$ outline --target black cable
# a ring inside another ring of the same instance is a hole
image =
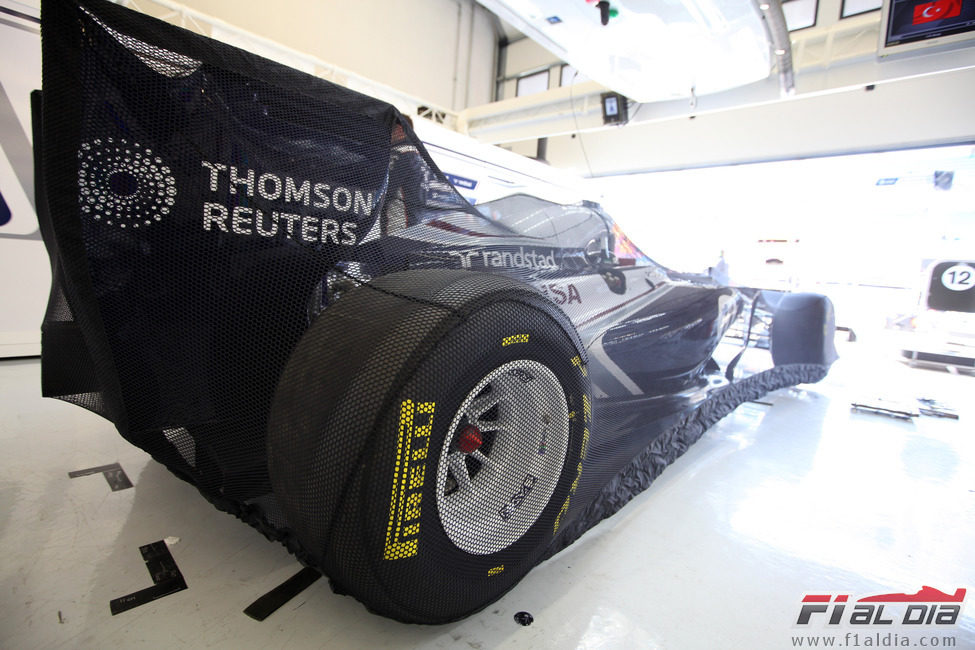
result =
[[[574,86],[575,80],[579,73],[578,68],[574,72],[570,85],[570,105],[572,112],[577,137],[580,143],[589,173],[590,179],[594,176],[593,172],[584,144],[580,128],[578,123],[577,114],[574,103]]]
[[[628,101],[628,115],[629,113],[629,106],[633,104],[637,105],[636,111],[629,115],[625,123],[624,123],[619,126],[624,126],[629,124],[637,115],[644,105],[644,103],[633,101]]]

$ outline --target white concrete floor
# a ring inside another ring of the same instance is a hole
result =
[[[355,599],[334,595],[321,579],[262,623],[246,617],[241,610],[300,569],[287,552],[237,520],[212,508],[196,491],[120,438],[109,423],[79,408],[39,397],[39,361],[0,360],[0,648],[133,648],[137,647],[296,648],[793,648],[798,637],[835,636],[837,647],[919,644],[975,649],[975,593],[969,593],[954,625],[902,625],[903,605],[887,605],[891,625],[851,625],[847,616],[831,627],[822,614],[809,625],[796,625],[802,599],[807,594],[846,594],[852,601],[877,594],[914,593],[926,584],[947,593],[975,588],[975,389],[975,378],[900,366],[889,358],[850,344],[824,383],[774,393],[761,404],[747,403],[712,429],[642,495],[568,549],[530,573],[514,590],[483,612],[455,624],[433,627],[404,625],[369,614]],[[165,538],[189,588],[112,617],[108,601],[151,585],[138,547]],[[958,421],[921,417],[909,422],[850,411],[851,400],[933,397],[958,408]],[[136,487],[114,493],[100,475],[68,479],[70,471],[119,462]],[[512,616],[521,610],[533,614],[534,624],[521,627]]]

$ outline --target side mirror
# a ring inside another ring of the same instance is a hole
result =
[[[615,264],[614,256],[609,246],[608,238],[605,234],[598,237],[594,238],[587,243],[584,250],[584,254],[587,261],[591,266],[602,266]]]
[[[600,260],[602,252],[602,247],[599,239],[592,239],[585,245],[584,253],[587,261],[592,265],[597,265]]]

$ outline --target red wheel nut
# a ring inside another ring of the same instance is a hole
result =
[[[470,454],[477,450],[483,443],[483,439],[481,433],[478,428],[472,425],[467,425],[462,431],[458,440],[458,449],[465,454]]]

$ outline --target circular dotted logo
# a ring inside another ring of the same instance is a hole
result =
[[[79,200],[82,213],[107,224],[127,228],[145,227],[162,220],[174,207],[177,191],[171,171],[153,151],[123,139],[105,138],[83,143],[79,151]]]

